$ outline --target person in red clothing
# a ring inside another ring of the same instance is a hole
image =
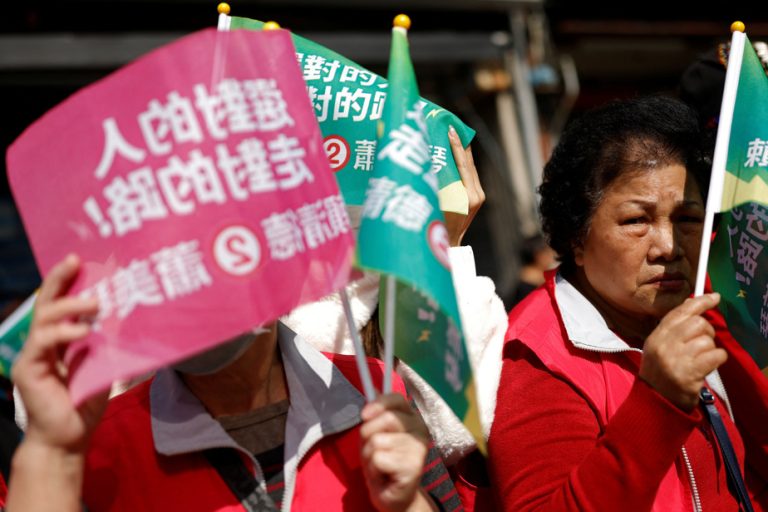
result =
[[[46,510],[81,510],[81,499],[90,512],[126,510],[254,511],[287,510],[370,510],[389,511],[453,509],[433,493],[451,482],[434,473],[442,464],[439,459],[427,462],[429,439],[426,427],[404,397],[404,385],[394,376],[393,392],[365,405],[352,356],[322,355],[280,323],[238,337],[160,372],[155,377],[108,402],[105,393],[75,408],[68,395],[60,354],[64,344],[87,334],[90,326],[83,318],[93,317],[99,305],[92,299],[63,296],[80,268],[76,257],[70,256],[51,270],[40,289],[29,337],[13,369],[13,378],[25,402],[29,420],[25,438],[14,456],[6,512]],[[382,363],[369,359],[374,379],[382,380]]]
[[[586,114],[567,128],[546,167],[540,192],[543,229],[560,261],[559,269],[548,274],[545,286],[533,292],[510,312],[495,418],[489,438],[489,469],[497,497],[504,510],[603,511],[737,511],[740,506],[724,467],[722,452],[698,401],[704,386],[715,395],[715,404],[722,418],[743,474],[747,462],[747,482],[756,510],[767,505],[763,491],[768,474],[758,472],[768,461],[766,428],[732,421],[749,417],[749,407],[758,407],[757,418],[764,418],[768,409],[758,387],[739,366],[729,369],[742,379],[730,378],[728,394],[717,371],[728,359],[727,351],[715,343],[715,329],[702,317],[720,301],[716,293],[690,299],[697,268],[709,169],[708,150],[703,146],[695,112],[676,100],[654,97],[613,103]]]

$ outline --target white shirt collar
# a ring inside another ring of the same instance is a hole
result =
[[[566,279],[558,272],[555,278],[555,300],[569,339],[575,347],[592,351],[610,353],[629,351],[642,352],[642,350],[630,346],[609,328],[605,320],[593,304]],[[732,420],[733,415],[725,389],[718,372],[715,370],[706,377],[707,383],[711,390],[721,397],[725,403]]]
[[[555,278],[555,299],[569,339],[576,347],[592,351],[607,352],[634,351],[640,350],[630,346],[609,328],[604,318],[590,301],[566,279],[559,272]]]

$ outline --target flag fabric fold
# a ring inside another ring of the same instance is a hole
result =
[[[420,98],[408,46],[407,33],[404,28],[394,27],[388,77],[390,90],[384,109],[373,170],[367,188],[358,243],[358,261],[360,266],[397,278],[384,280],[395,285],[394,311],[387,310],[387,300],[380,300],[381,325],[387,326],[387,315],[394,314],[395,355],[410,366],[436,390],[475,437],[480,448],[484,450],[471,367],[466,350],[460,317],[450,271],[448,235],[437,199],[438,182],[430,171],[429,133],[424,116],[425,104]],[[384,283],[381,298],[388,292]]]
[[[763,369],[768,366],[768,253],[765,249],[768,238],[768,77],[748,38],[741,32],[734,32],[732,40],[714,159],[707,213],[710,217],[717,213],[721,214],[715,238],[707,255],[705,251],[708,244],[707,235],[712,230],[705,227],[705,238],[702,251],[706,269],[713,289],[721,294],[720,309],[733,336]]]
[[[355,206],[363,205],[368,179],[373,168],[377,144],[376,123],[381,118],[389,87],[385,79],[337,53],[307,39],[293,34],[293,40],[296,50],[297,61],[305,81],[312,106],[324,137],[324,147],[346,203]],[[430,172],[435,175],[438,183],[441,210],[468,214],[468,199],[452,154],[448,137],[448,126],[454,126],[464,146],[468,145],[476,133],[452,113],[422,98],[427,128],[431,142],[427,149],[429,156]],[[229,29],[261,30],[264,22],[240,17],[229,17]]]

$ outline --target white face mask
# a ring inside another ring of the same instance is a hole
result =
[[[253,343],[259,335],[270,331],[263,327],[258,327],[249,332],[226,341],[210,349],[179,362],[171,366],[175,370],[182,373],[192,375],[208,375],[216,373],[236,361]]]

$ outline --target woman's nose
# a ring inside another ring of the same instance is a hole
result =
[[[650,261],[661,259],[666,261],[670,261],[679,257],[681,252],[681,247],[676,236],[674,224],[671,222],[662,222],[653,227],[653,236],[648,256]]]

